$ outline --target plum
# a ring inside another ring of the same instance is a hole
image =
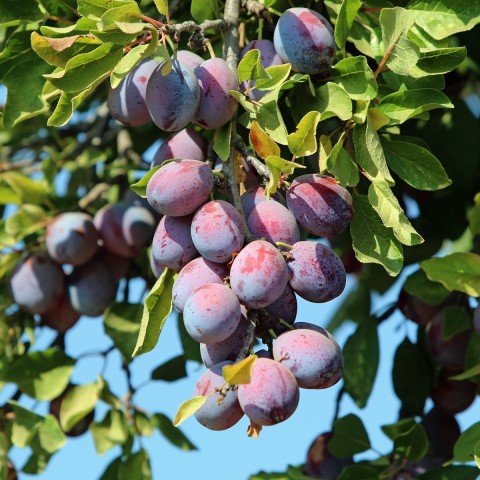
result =
[[[160,146],[154,155],[152,163],[152,167],[162,164],[163,161],[176,158],[179,159],[187,159],[202,161],[206,160],[208,144],[204,136],[195,130],[190,128],[185,128],[167,138]]]
[[[248,308],[263,308],[269,305],[279,298],[284,292],[288,282],[288,268],[282,254],[271,244],[262,240],[256,240],[244,247],[236,257],[231,267],[230,275],[231,285],[233,290],[237,295],[242,303]]]
[[[122,256],[116,255],[107,251],[104,251],[99,254],[104,262],[108,264],[114,277],[117,282],[127,275],[131,265],[131,259]]]
[[[295,378],[290,370],[280,363],[267,358],[257,358],[253,364],[251,371],[251,383],[239,385],[238,392],[238,400],[243,411],[253,423],[263,426],[268,426],[277,424],[286,420],[293,414],[298,405],[299,399],[299,388]]]
[[[191,226],[191,237],[196,248],[203,257],[211,261],[221,263],[226,263],[230,261],[233,254],[240,251],[244,242],[244,234],[242,226],[242,218],[240,214],[233,205],[223,200],[216,200],[208,202],[204,205],[195,213]]]
[[[458,423],[454,416],[448,415],[444,413],[434,406],[422,419],[422,423],[429,439],[431,450],[434,455],[446,459],[451,459],[453,455],[453,448],[460,435],[461,431]]]
[[[178,50],[176,53],[176,57],[179,62],[187,66],[193,70],[205,60],[200,56],[188,50]]]
[[[80,314],[74,310],[69,298],[66,294],[62,294],[55,302],[42,316],[43,322],[49,327],[61,333],[64,333],[75,325],[80,318]]]
[[[292,259],[288,264],[291,273],[290,284],[294,291],[303,298],[314,303],[321,303],[329,301],[337,297],[343,292],[346,282],[346,275],[344,267],[338,256],[329,248],[322,244],[311,241],[301,241],[294,244],[290,252]]]
[[[87,263],[75,268],[67,278],[67,283],[68,293],[74,310],[83,315],[94,317],[102,314],[111,303],[115,300],[117,288],[117,282],[111,269],[108,263],[97,257]]]
[[[472,404],[476,397],[476,384],[468,380],[452,380],[449,378],[462,372],[458,370],[453,370],[443,369],[440,373],[437,383],[432,392],[432,399],[436,407],[447,415],[454,415],[467,409]]]
[[[214,185],[214,176],[210,166],[203,162],[195,160],[185,159],[170,162],[163,166],[154,173],[148,182],[146,192],[147,198],[151,206],[157,211],[162,214],[176,217],[189,215],[195,212],[201,205],[207,201]]]
[[[46,230],[46,244],[47,250],[51,258],[59,263],[64,264],[79,265],[85,263],[94,256],[98,248],[98,234],[91,216],[87,214],[78,212],[71,212],[58,215],[48,226]]]
[[[248,226],[251,233],[258,238],[264,238],[272,243],[281,242],[289,244],[294,244],[300,240],[300,230],[293,214],[285,206],[272,199],[261,202],[254,207],[247,220]]]
[[[299,386],[303,388],[316,389],[328,388],[334,385],[341,379],[343,372],[343,356],[337,345],[326,335],[311,329],[295,329],[282,334],[273,342],[273,356],[275,360],[281,363],[291,370],[297,380]]]
[[[192,216],[178,217],[163,216],[154,234],[152,245],[152,256],[154,260],[158,265],[167,267],[175,271],[179,271],[189,262],[199,255],[192,240],[191,234]]]
[[[400,293],[398,302],[399,308],[406,318],[411,320],[419,325],[426,326],[433,316],[439,312],[442,308],[442,304],[438,305],[431,305],[426,302],[402,289]]]
[[[208,396],[205,402],[195,414],[197,421],[207,428],[218,431],[228,429],[237,423],[243,416],[243,412],[239,404],[237,391],[234,387],[229,389],[224,396],[216,389],[221,389],[226,383],[222,375],[222,367],[233,362],[226,361],[217,364],[213,366],[202,375],[196,385],[194,392],[194,396]]]
[[[142,61],[132,70],[128,74],[115,89],[110,89],[108,100],[108,108],[113,118],[128,126],[141,126],[150,122],[151,118],[146,105],[146,92],[148,82],[153,72],[158,66],[158,62],[152,59]]]
[[[327,70],[333,62],[335,54],[335,44],[332,25],[320,14],[307,8],[290,8],[281,15],[277,23],[274,33],[274,48],[284,63],[291,63],[293,71],[308,74],[318,74]]]
[[[188,263],[180,272],[174,284],[172,294],[174,306],[180,311],[183,311],[187,299],[199,288],[205,285],[215,283],[220,284],[224,284],[224,278],[228,276],[228,270],[225,265],[212,262],[201,257],[199,257]]]
[[[290,324],[293,324],[296,318],[297,312],[297,299],[295,294],[292,288],[288,284],[286,288],[280,297],[275,301],[266,307],[265,306],[265,310],[268,314],[272,316],[283,320]]]
[[[287,206],[300,224],[309,232],[315,235],[330,238],[337,236],[345,230],[350,222],[353,215],[353,205],[350,193],[345,189],[336,183],[332,177],[315,174],[307,174],[296,178],[292,183],[286,194]]]
[[[162,62],[152,74],[147,86],[146,97],[147,106],[151,117],[154,123],[161,129],[167,131],[175,131],[180,130],[185,127],[194,117],[199,105],[200,97],[200,90],[199,83],[192,69],[184,64],[177,60],[172,60],[172,70],[166,75],[162,74],[166,62]]]
[[[153,256],[151,251],[150,250],[149,258],[149,262],[151,270],[155,278],[159,278],[165,269],[166,268],[164,265],[160,265]]]
[[[21,309],[33,314],[41,314],[47,312],[64,293],[65,289],[64,282],[64,275],[60,266],[49,258],[46,254],[41,253],[39,254],[31,255],[19,263],[15,268],[10,279],[10,289],[13,299]]]
[[[187,300],[184,308],[183,315],[184,323],[187,331],[193,339],[199,342],[208,344],[221,342],[233,334],[239,323],[241,318],[241,311],[238,299],[231,289],[224,285],[218,284],[207,284],[197,289]]]
[[[237,327],[234,332],[223,341],[211,344],[200,343],[200,352],[202,360],[205,366],[209,368],[218,363],[225,361],[235,361],[242,348],[247,336],[248,320],[243,314]]]
[[[266,191],[264,185],[259,185],[251,188],[241,195],[241,200],[242,206],[246,219],[250,215],[255,206],[262,202],[266,201],[269,199],[266,195]],[[276,191],[271,197],[269,197],[285,205],[285,200],[282,196],[280,192]]]
[[[195,115],[195,123],[206,129],[218,129],[227,123],[233,116],[237,107],[237,101],[229,94],[230,90],[238,90],[238,84],[236,76],[225,61],[220,58],[212,58],[205,61],[194,70],[200,86],[200,99],[198,110]]]

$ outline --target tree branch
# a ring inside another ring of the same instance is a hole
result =
[[[251,154],[250,150],[239,135],[237,135],[234,142],[235,147],[239,152],[246,160],[256,170],[258,174],[267,179],[270,179],[270,173],[266,165],[260,160]]]
[[[270,23],[273,23],[273,19],[267,7],[262,3],[258,1],[254,0],[241,0],[242,7],[250,13],[259,18],[261,18]]]

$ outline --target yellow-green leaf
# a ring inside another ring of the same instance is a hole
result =
[[[273,155],[280,156],[280,148],[276,143],[259,125],[257,121],[253,121],[251,125],[251,129],[249,135],[250,141],[254,150],[261,158],[266,159],[268,156]]]
[[[321,116],[319,111],[310,111],[301,119],[296,128],[296,131],[288,136],[288,146],[292,154],[298,157],[314,154],[317,150],[316,130]]]
[[[255,355],[251,355],[236,363],[231,365],[227,365],[222,368],[223,377],[225,381],[232,385],[246,384],[250,382],[251,378],[251,370],[253,365],[255,361],[258,357]]]
[[[168,1],[166,0],[154,0],[155,5],[160,14],[165,15],[169,14],[168,13]]]
[[[172,423],[176,428],[182,423],[189,417],[194,414],[200,409],[207,399],[207,396],[197,396],[185,401],[180,405],[174,418]]]

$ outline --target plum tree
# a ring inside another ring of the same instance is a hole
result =
[[[279,298],[285,290],[288,280],[288,267],[280,252],[271,244],[263,240],[256,240],[244,247],[242,251],[237,255],[231,267],[230,275],[231,285],[233,290],[237,295],[242,303],[248,308],[263,308],[269,305]]]
[[[333,35],[333,30],[329,22],[319,13],[306,8],[290,8],[283,13],[277,23],[274,34],[274,45],[276,51],[284,63],[291,63],[293,71],[310,74],[319,74],[328,69],[332,63],[335,55],[335,43]]]
[[[200,424],[212,430],[224,430],[233,426],[242,418],[244,414],[239,404],[237,390],[233,388],[229,388],[225,394],[217,391],[222,389],[225,384],[222,374],[222,370],[223,366],[232,364],[232,362],[225,361],[217,364],[208,369],[200,378],[195,387],[194,394],[196,396],[200,395],[207,396],[207,400],[195,414],[195,417]]]
[[[64,275],[60,266],[54,262],[45,254],[40,254],[30,255],[18,264],[13,271],[9,284],[11,294],[16,304],[25,311],[35,314],[41,314],[47,312],[64,293]]]
[[[278,202],[272,199],[257,204],[252,210],[247,219],[248,226],[252,234],[259,238],[264,238],[273,243],[280,242],[291,244],[300,241],[300,231],[294,216],[288,209]]]
[[[147,86],[146,97],[147,106],[151,117],[154,123],[161,129],[167,131],[175,131],[183,129],[193,119],[199,105],[200,97],[200,89],[198,80],[191,68],[177,60],[172,60],[172,69],[168,74],[164,75],[165,62],[161,63],[152,74]]]
[[[200,102],[194,119],[196,123],[206,129],[216,129],[222,127],[231,119],[237,108],[237,101],[229,94],[230,90],[238,90],[238,85],[237,78],[228,65],[222,58],[210,58],[194,69],[197,77],[200,88]]]
[[[281,334],[273,343],[273,355],[274,359],[289,368],[297,380],[299,386],[303,388],[318,389],[331,387],[339,381],[343,374],[343,357],[341,352],[328,336],[310,329],[295,329]]]
[[[292,183],[286,194],[287,205],[299,223],[309,232],[315,235],[330,238],[337,236],[344,231],[350,222],[353,214],[352,198],[348,191],[336,183],[332,177],[315,174],[307,174],[296,178]]]
[[[59,263],[64,264],[79,265],[84,263],[94,256],[98,248],[98,234],[91,216],[84,213],[76,212],[71,212],[58,215],[47,227],[46,234],[46,244],[47,250],[51,258]]]
[[[434,406],[422,419],[422,424],[427,434],[433,455],[446,459],[451,459],[453,455],[453,448],[460,435],[460,428],[458,423],[454,416],[446,414]]]
[[[402,289],[400,293],[398,302],[399,308],[405,317],[420,325],[426,326],[433,316],[442,309],[442,305],[431,305],[417,297],[408,293],[406,290]]]
[[[60,333],[64,333],[75,325],[80,318],[80,314],[74,310],[68,295],[64,294],[57,298],[57,299],[54,303],[46,312],[42,314],[42,320],[46,325]]]
[[[265,307],[265,311],[270,315],[277,318],[281,319],[290,324],[294,324],[297,314],[297,299],[295,293],[291,287],[289,284],[279,298],[269,305]]]
[[[337,297],[343,292],[346,282],[346,275],[344,267],[340,259],[331,249],[320,243],[309,241],[301,241],[294,244],[290,252],[292,259],[288,264],[291,273],[290,284],[295,292],[303,298],[311,302],[320,303],[329,301]]]
[[[206,202],[213,188],[214,178],[212,170],[206,163],[195,160],[183,159],[185,160],[173,161],[168,163],[155,172],[148,182],[146,192],[149,203],[155,210],[162,214],[172,216],[182,216],[189,215],[195,212],[202,204]]]
[[[117,282],[111,269],[107,262],[97,257],[85,264],[74,268],[73,272],[67,277],[67,283],[68,293],[74,310],[83,315],[94,317],[102,314],[105,310],[115,299],[117,288]]]
[[[179,271],[189,262],[199,255],[194,245],[190,231],[192,222],[192,216],[178,217],[174,217],[164,216],[160,221],[155,232],[152,244],[152,259],[160,266],[165,266],[175,271]]]
[[[199,66],[204,60],[202,57],[188,50],[178,50],[176,53],[176,57],[179,62],[187,66],[192,70]]]
[[[188,159],[202,161],[206,159],[208,143],[202,134],[191,128],[185,128],[168,137],[160,146],[155,153],[152,162],[152,167],[159,165],[166,160],[175,158],[184,159]]]
[[[476,384],[468,380],[452,380],[450,377],[462,372],[456,370],[442,369],[439,376],[435,387],[432,392],[432,399],[436,407],[447,415],[454,415],[467,409],[473,402],[476,396]]]
[[[108,100],[108,108],[113,118],[128,126],[141,126],[150,122],[151,118],[146,103],[146,93],[149,80],[158,65],[157,61],[152,59],[148,60],[143,60],[132,70],[126,76],[115,89],[110,89]]]
[[[183,316],[185,327],[192,338],[197,341],[203,343],[217,343],[226,339],[233,334],[239,323],[241,318],[241,312],[239,300],[232,291],[227,286],[219,284],[207,284],[197,289],[187,300],[183,312]]]
[[[233,205],[223,200],[216,200],[208,202],[204,205],[195,213],[191,226],[191,237],[196,248],[203,257],[211,261],[221,263],[225,263],[231,260],[233,254],[239,252],[244,242],[244,235],[242,225],[242,219],[240,214]]]
[[[266,190],[263,185],[259,185],[251,188],[241,195],[241,199],[242,207],[246,218],[248,218],[255,206],[261,202],[265,201],[269,199],[266,194]],[[270,197],[273,199],[282,204],[285,204],[285,200],[281,194],[281,193],[277,191]]]
[[[224,284],[224,278],[228,276],[228,270],[225,265],[209,261],[200,256],[188,263],[180,272],[174,284],[172,292],[173,304],[179,311],[183,311],[187,299],[199,288],[208,284],[212,284],[216,283],[220,284]]]
[[[257,358],[251,369],[251,379],[250,383],[240,385],[238,388],[238,400],[243,411],[253,423],[263,426],[269,426],[277,424],[286,420],[292,415],[298,406],[299,398],[299,389],[295,378],[289,369],[283,365],[273,360],[266,358]]]

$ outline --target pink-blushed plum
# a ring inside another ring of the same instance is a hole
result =
[[[246,317],[242,315],[239,324],[233,333],[223,341],[211,344],[200,343],[200,352],[202,360],[205,366],[209,368],[218,363],[226,361],[235,361],[242,348],[247,336],[248,321]]]
[[[202,134],[191,128],[185,128],[167,138],[159,147],[154,156],[152,163],[152,167],[159,165],[165,160],[177,158],[178,159],[188,159],[202,161],[206,160],[208,144],[205,138]]]
[[[151,251],[150,250],[149,259],[150,267],[154,277],[158,279],[166,268],[168,268],[163,265],[159,264],[153,256]]]
[[[230,274],[231,287],[243,304],[248,308],[263,308],[269,305],[279,298],[285,290],[288,282],[288,268],[282,255],[271,243],[261,240],[256,240],[245,246],[232,263]]]
[[[283,64],[282,60],[275,50],[273,42],[266,39],[252,40],[245,46],[241,53],[241,59],[251,50],[256,49],[260,51],[260,57],[261,63],[264,68]],[[251,100],[259,101],[268,92],[254,89],[248,89],[248,95]],[[250,82],[242,82],[242,90],[246,91],[249,83],[250,83],[250,88],[254,87],[255,83],[252,79]]]
[[[260,203],[255,206],[248,217],[247,222],[251,233],[258,238],[264,238],[272,243],[281,242],[292,245],[300,240],[300,230],[293,214],[285,206],[272,199]]]
[[[187,331],[193,339],[199,342],[208,344],[221,342],[233,334],[239,323],[241,318],[241,313],[240,304],[237,297],[231,289],[224,285],[218,284],[208,284],[197,289],[187,300],[183,312],[183,319]]]
[[[236,389],[230,388],[224,396],[216,390],[222,388],[225,384],[222,374],[222,367],[233,363],[226,361],[213,366],[202,375],[196,385],[194,392],[194,396],[206,396],[207,400],[205,402],[195,414],[195,417],[199,423],[209,429],[218,431],[228,429],[237,423],[243,416],[243,412],[239,405],[237,391]]]
[[[472,404],[476,397],[476,384],[468,380],[452,380],[451,377],[461,373],[461,371],[455,370],[449,370],[443,369],[440,373],[437,383],[432,392],[432,400],[437,408],[446,414],[450,415],[454,415],[464,411]]]
[[[154,123],[161,129],[165,131],[178,131],[185,127],[194,117],[199,105],[200,97],[200,90],[199,83],[192,69],[177,60],[172,60],[172,69],[168,74],[164,75],[163,69],[166,63],[162,62],[152,74],[147,86],[146,97],[146,103],[151,117]]]
[[[275,301],[271,304],[265,307],[265,311],[272,316],[283,320],[290,324],[293,324],[296,318],[297,312],[297,299],[295,293],[291,287],[287,285],[286,289],[280,297]]]
[[[67,282],[68,292],[73,309],[83,315],[94,317],[102,314],[111,303],[115,300],[117,288],[117,282],[109,265],[100,258],[97,257],[85,264],[74,268],[73,272],[67,277]]]
[[[178,50],[176,55],[179,62],[187,66],[193,70],[205,60],[200,56],[188,50]]]
[[[221,127],[227,123],[235,113],[237,106],[237,101],[229,94],[230,90],[238,90],[238,84],[236,76],[225,61],[220,58],[210,58],[194,69],[200,86],[200,102],[195,117],[195,123],[206,129],[216,129]]]
[[[426,331],[426,341],[427,347],[432,357],[436,363],[445,368],[461,370],[464,366],[466,352],[471,333],[470,329],[454,335],[448,339],[443,338],[445,322],[444,309],[433,317],[427,326]]]
[[[167,267],[175,271],[179,271],[189,262],[199,255],[193,243],[190,231],[192,222],[192,216],[178,217],[163,216],[157,227],[152,243],[152,256],[156,263]]]
[[[208,284],[224,284],[224,278],[228,276],[228,268],[223,264],[212,262],[201,257],[193,260],[183,267],[174,283],[172,294],[174,306],[180,311],[183,311],[187,299],[199,288]]]
[[[427,434],[432,452],[436,456],[446,459],[452,458],[454,446],[461,432],[460,427],[454,416],[446,414],[434,406],[422,419],[422,424]]]
[[[346,229],[353,216],[353,205],[350,193],[344,188],[336,183],[332,177],[315,174],[307,174],[296,178],[292,183],[286,194],[287,206],[300,224],[309,232],[315,235],[330,238],[337,236]]]
[[[431,305],[417,297],[408,293],[406,290],[402,289],[400,293],[398,302],[399,308],[405,317],[420,325],[426,326],[433,316],[439,312],[442,308],[442,305]]]
[[[226,263],[230,261],[233,254],[240,251],[244,242],[244,234],[242,226],[242,219],[240,214],[233,205],[223,200],[214,200],[204,204],[195,214],[191,226],[191,237],[196,248],[203,257],[211,261],[221,263]]]
[[[148,82],[154,70],[158,67],[158,63],[154,60],[143,60],[125,77],[115,89],[110,89],[108,100],[108,106],[111,116],[126,126],[141,126],[150,122],[151,120],[146,103],[146,92]]]
[[[60,266],[49,258],[46,254],[36,254],[28,257],[20,262],[15,268],[10,279],[10,291],[14,301],[22,309],[33,314],[41,314],[47,312],[64,293],[64,275]]]
[[[291,273],[290,284],[294,291],[303,298],[314,303],[321,303],[329,301],[337,297],[343,292],[346,282],[346,274],[343,264],[338,256],[331,249],[320,243],[309,241],[302,241],[294,244],[291,250],[292,259],[288,264]]]
[[[113,254],[107,251],[103,251],[101,254],[101,259],[107,263],[114,277],[117,282],[127,275],[131,265],[132,261],[131,259],[123,256]]]
[[[479,335],[480,335],[480,307],[477,307],[474,312],[473,320],[473,324],[475,332]]]
[[[241,195],[241,200],[242,206],[246,219],[250,215],[255,206],[262,202],[266,201],[269,199],[266,195],[266,191],[264,185],[259,185],[251,188]],[[277,191],[270,198],[271,198],[285,205],[285,200],[281,194],[281,193]]]
[[[207,201],[213,188],[214,182],[214,176],[210,166],[201,161],[185,159],[169,162],[163,166],[154,173],[148,182],[146,192],[147,198],[151,206],[157,211],[162,214],[176,217],[189,215],[195,212],[201,205]]]
[[[328,388],[336,384],[341,378],[343,374],[343,356],[341,352],[328,336],[310,329],[295,329],[281,334],[273,343],[273,357],[291,370],[297,380],[299,386],[303,388],[316,389]]]
[[[279,18],[274,33],[274,45],[276,51],[284,63],[290,63],[295,72],[310,74],[318,74],[323,72],[331,66],[335,55],[335,44],[332,25],[320,14],[310,9],[297,7],[286,10]]]
[[[291,371],[283,365],[273,360],[266,358],[257,358],[254,363],[251,369],[251,379],[250,383],[240,385],[238,389],[238,398],[241,408],[251,421],[258,425],[265,426],[275,425],[288,419],[294,412],[298,405],[299,399],[299,388],[296,380]]]
[[[64,264],[79,265],[84,263],[94,256],[98,248],[98,234],[91,216],[87,214],[78,212],[71,212],[58,215],[47,227],[46,234],[46,244],[47,250],[51,258],[59,263]]]
[[[80,314],[74,310],[67,294],[62,294],[55,302],[42,316],[43,323],[49,327],[61,333],[64,333],[75,325],[80,318]]]

